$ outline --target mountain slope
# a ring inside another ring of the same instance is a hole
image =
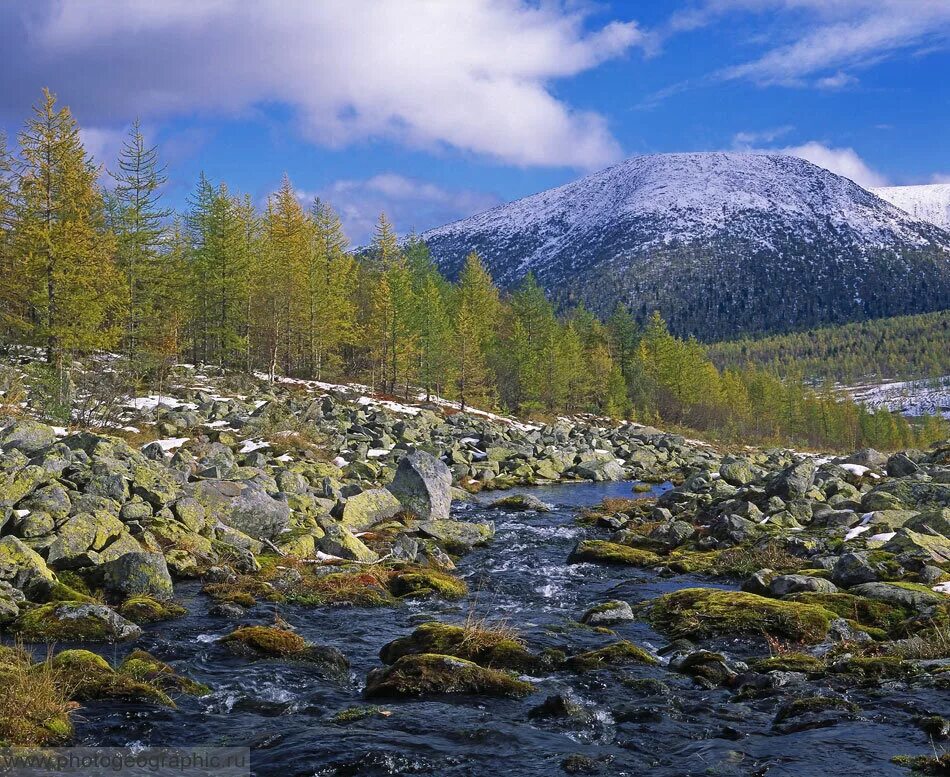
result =
[[[553,297],[566,304],[582,301],[603,314],[622,300],[642,317],[659,308],[676,332],[714,340],[752,332],[786,331],[807,326],[950,307],[950,234],[917,219],[843,178],[793,156],[728,153],[697,153],[639,156],[579,180],[426,232],[422,236],[442,270],[454,278],[470,250],[477,250],[501,287],[512,288],[531,270]]]
[[[945,230],[950,230],[950,183],[910,186],[884,187],[869,190],[879,197],[887,201],[918,219],[927,221]]]

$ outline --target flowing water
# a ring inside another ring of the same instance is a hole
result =
[[[741,702],[727,689],[707,690],[663,667],[633,666],[581,675],[565,672],[532,678],[538,692],[525,700],[455,697],[375,702],[391,713],[340,725],[331,719],[339,711],[360,704],[365,673],[382,665],[377,654],[383,645],[431,619],[461,623],[471,614],[504,621],[518,630],[534,650],[550,647],[575,652],[604,645],[611,639],[574,623],[588,606],[613,598],[637,602],[683,586],[711,583],[684,576],[666,579],[646,570],[565,563],[572,546],[591,531],[575,524],[577,510],[609,496],[631,496],[629,482],[535,487],[530,492],[557,507],[546,514],[489,512],[478,501],[455,508],[459,519],[496,520],[495,542],[466,556],[458,567],[473,593],[462,602],[413,601],[392,609],[302,608],[281,605],[280,614],[310,642],[338,647],[352,663],[348,682],[324,681],[311,665],[231,657],[215,640],[234,628],[234,621],[208,616],[209,602],[196,584],[177,587],[189,616],[149,627],[137,645],[215,690],[208,697],[180,697],[178,711],[111,701],[85,704],[77,729],[81,745],[250,745],[254,775],[527,775],[562,775],[561,761],[576,752],[599,760],[605,773],[619,775],[789,775],[907,774],[888,760],[894,754],[927,752],[925,735],[913,725],[914,715],[947,713],[947,699],[937,691],[880,684],[848,694],[863,710],[858,720],[780,736],[770,729],[780,698]],[[570,694],[590,713],[584,720],[529,720],[528,711],[553,693]],[[614,627],[619,636],[650,648],[663,645],[665,640],[640,621]],[[246,622],[272,623],[275,605],[262,604],[247,613]],[[649,693],[632,681],[647,678],[663,681],[672,693]],[[100,651],[116,661],[131,647],[120,646]],[[715,646],[741,658],[743,642]]]

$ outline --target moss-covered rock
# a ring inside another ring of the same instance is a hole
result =
[[[804,592],[789,596],[786,600],[816,605],[836,613],[840,617],[857,623],[863,626],[876,628],[891,632],[898,628],[911,613],[907,609],[884,602],[843,592],[829,593]]]
[[[775,717],[774,724],[780,724],[788,720],[810,714],[832,711],[838,711],[850,714],[855,714],[861,710],[857,705],[843,698],[831,696],[810,696],[792,700],[781,707]]]
[[[53,572],[49,569],[43,557],[16,537],[8,536],[0,538],[0,573],[14,587],[22,589],[37,580],[51,585],[55,579]]]
[[[159,688],[167,693],[179,693],[196,696],[202,696],[210,693],[210,689],[206,686],[176,672],[172,666],[160,661],[150,654],[142,650],[135,650],[123,660],[118,671],[138,681],[147,683]]]
[[[823,672],[826,666],[823,660],[808,654],[795,652],[791,652],[756,660],[751,663],[751,668],[759,672],[779,671],[786,672],[800,672],[812,674]]]
[[[523,697],[533,692],[533,686],[504,671],[482,667],[473,662],[453,656],[433,654],[404,655],[389,667],[372,671],[368,676],[365,691],[366,698],[389,697],[415,697],[433,694],[468,694],[494,696]]]
[[[836,672],[853,675],[865,678],[880,678],[895,679],[904,678],[920,674],[921,670],[917,665],[896,656],[855,656],[834,664],[832,668]]]
[[[579,543],[572,551],[568,559],[568,563],[581,563],[586,562],[646,567],[661,563],[663,558],[657,554],[650,551],[601,540],[586,540]]]
[[[160,601],[148,596],[133,596],[123,602],[118,608],[119,614],[131,621],[139,625],[182,617],[188,613],[184,607],[172,602]]]
[[[249,658],[271,658],[305,662],[319,665],[329,673],[338,677],[343,675],[349,667],[349,662],[341,652],[333,648],[310,644],[303,637],[289,630],[273,626],[244,626],[219,639],[233,654]]]
[[[380,652],[380,659],[390,665],[405,655],[420,654],[437,654],[454,656],[478,663],[482,666],[527,671],[537,668],[541,662],[539,658],[528,651],[522,643],[507,632],[493,632],[490,628],[480,627],[467,628],[459,626],[433,622],[422,625],[411,634],[388,643]]]
[[[426,567],[420,567],[409,570],[396,572],[389,582],[389,588],[394,595],[401,597],[412,597],[430,595],[436,595],[449,600],[455,600],[463,598],[468,594],[468,588],[465,582],[453,576],[441,571]]]
[[[816,643],[826,635],[832,621],[837,617],[835,613],[817,605],[770,599],[750,593],[702,588],[687,588],[664,595],[648,603],[647,613],[651,624],[660,631],[678,637],[702,637],[733,634],[750,634],[789,639],[806,643]]]
[[[23,613],[13,626],[24,640],[31,642],[56,642],[97,641],[112,642],[135,638],[141,634],[140,628],[105,605],[71,602],[55,602],[40,606]]]
[[[294,632],[282,628],[266,626],[247,626],[239,628],[219,640],[233,651],[242,655],[252,654],[264,657],[282,658],[301,655],[307,650],[308,644],[304,638]]]
[[[423,535],[433,538],[450,553],[464,554],[474,547],[486,544],[493,539],[495,531],[493,522],[478,523],[449,520],[433,520],[420,523],[417,528]]]
[[[138,701],[172,707],[176,706],[171,698],[163,691],[155,685],[125,673],[115,671],[106,660],[91,651],[78,649],[63,651],[53,658],[53,666],[62,673],[66,685],[70,690],[71,697],[78,701],[85,701],[105,699],[120,699]]]
[[[604,647],[569,657],[565,663],[566,668],[580,672],[594,670],[607,666],[634,663],[649,664],[653,665],[658,663],[657,659],[644,649],[628,641],[619,641]]]

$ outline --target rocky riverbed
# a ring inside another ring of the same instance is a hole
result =
[[[7,741],[97,745],[194,743],[250,745],[255,774],[520,774],[583,773],[730,774],[907,773],[892,757],[932,758],[904,764],[937,773],[950,715],[950,444],[886,456],[870,450],[835,459],[780,450],[724,455],[711,446],[642,426],[585,418],[538,426],[439,404],[379,397],[362,388],[300,382],[270,385],[182,371],[170,396],[127,400],[115,435],[56,428],[31,420],[29,404],[0,428],[0,628],[8,647],[0,653],[0,673],[19,689],[41,674],[83,708],[19,709],[23,723],[6,731]]]

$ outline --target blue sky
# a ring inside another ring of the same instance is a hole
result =
[[[424,229],[567,181],[633,154],[676,151],[781,149],[807,158],[868,186],[950,181],[950,0],[629,0],[622,2],[487,0],[8,0],[0,5],[0,124],[12,140],[43,86],[49,86],[77,114],[90,152],[110,165],[129,122],[138,115],[168,164],[167,200],[182,208],[200,170],[263,203],[286,171],[304,199],[318,194],[336,205],[354,242],[363,243],[380,209],[387,210],[401,232]]]

